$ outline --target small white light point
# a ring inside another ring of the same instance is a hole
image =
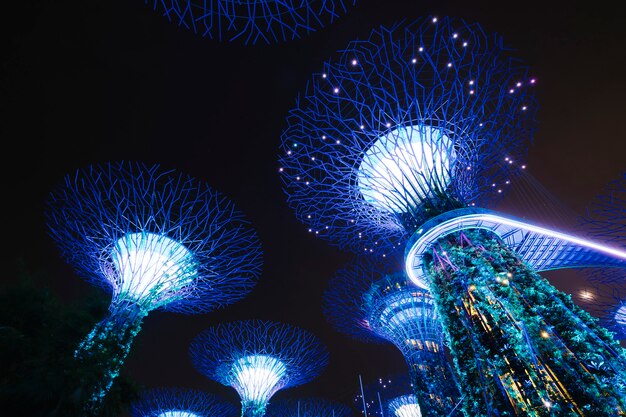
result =
[[[432,22],[435,23],[436,23],[438,19],[436,18],[438,17],[433,17]]]
[[[414,58],[410,61],[414,64],[418,61],[416,60],[418,59]]]
[[[322,78],[327,78],[327,74],[325,72],[323,75],[322,73]]]

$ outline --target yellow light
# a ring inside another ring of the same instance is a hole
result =
[[[541,332],[541,337],[545,338],[549,338],[550,336],[550,335],[547,331],[543,330]]]
[[[472,283],[469,287],[469,291],[473,291],[476,290],[476,286],[473,284]]]

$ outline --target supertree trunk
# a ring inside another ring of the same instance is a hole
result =
[[[431,349],[443,349],[443,346],[430,341],[430,346],[424,346],[422,350],[419,354],[413,356],[410,354],[405,353],[410,370],[411,381],[414,394],[420,407],[422,416],[427,417],[444,417],[449,416],[455,405],[459,397],[457,385],[450,367],[443,352],[435,353],[430,352]]]
[[[495,235],[485,230],[473,229],[453,234],[440,239],[426,255],[425,263],[428,271],[430,288],[447,334],[463,400],[464,411],[467,416],[510,416],[514,415],[537,416],[609,416],[626,415],[626,354],[609,332],[596,324],[596,320],[573,303],[570,297],[559,291],[526,264]]]
[[[241,417],[263,417],[266,412],[266,404],[260,405],[258,403],[250,402],[242,403]]]
[[[143,319],[146,315],[137,305],[130,303],[113,303],[104,319],[98,323],[80,344],[74,354],[76,360],[82,372],[80,397],[83,404],[83,410],[86,416],[98,416],[107,393],[120,372],[125,360],[129,353],[134,339],[140,330]]]

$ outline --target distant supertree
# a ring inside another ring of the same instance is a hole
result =
[[[311,232],[355,251],[388,254],[394,248],[406,246],[407,273],[414,283],[430,289],[448,339],[467,416],[514,415],[540,416],[555,413],[596,416],[626,412],[626,357],[622,348],[586,313],[539,275],[531,264],[551,269],[591,264],[590,247],[603,253],[594,261],[616,255],[625,263],[626,255],[479,208],[491,205],[513,181],[534,130],[535,104],[531,90],[535,80],[527,75],[527,70],[510,56],[499,36],[487,36],[478,25],[450,19],[431,18],[374,30],[367,41],[354,41],[316,76],[289,115],[282,141],[280,168],[289,203]]]
[[[246,44],[254,44],[258,42],[268,44],[294,40],[311,33],[333,22],[347,12],[347,8],[354,5],[356,0],[217,0],[210,1],[196,0],[143,0],[149,5],[172,22],[202,36],[221,41],[240,41]]]
[[[190,347],[190,353],[194,367],[205,376],[222,384],[234,388],[240,396],[243,417],[260,417],[264,415],[270,398],[279,390],[299,385],[308,382],[317,376],[328,362],[328,352],[315,336],[308,332],[293,326],[269,321],[252,320],[220,324],[201,333],[194,339]]]
[[[131,408],[131,417],[235,417],[238,413],[236,407],[214,395],[195,390],[176,388],[159,388],[147,391],[142,395],[140,400],[134,403]]]
[[[337,329],[357,339],[368,341],[383,340],[393,343],[402,353],[408,365],[412,380],[413,391],[424,411],[424,416],[448,416],[459,398],[456,382],[445,354],[443,339],[443,329],[434,305],[434,300],[427,290],[416,287],[410,283],[404,272],[384,272],[395,269],[389,265],[382,265],[362,258],[336,273],[324,294],[324,312],[330,323]],[[400,261],[396,270],[403,268]]]
[[[626,249],[626,172],[620,178],[612,181],[605,188],[592,202],[581,222],[580,228],[589,236],[596,240]],[[592,280],[606,284],[613,283],[623,283],[626,278],[626,270],[622,268],[600,268],[587,271]]]
[[[303,398],[301,399],[283,399],[275,401],[268,407],[266,417],[352,417],[353,414],[349,407],[337,402],[321,398]]]
[[[404,395],[395,398],[388,402],[388,407],[389,411],[388,412],[390,417],[422,417],[421,409],[416,396],[414,395]]]
[[[112,294],[108,315],[95,327],[77,349],[75,356],[92,371],[83,383],[83,391],[87,393],[87,409],[95,413],[120,370],[144,317],[154,309],[192,314],[207,312],[241,299],[251,291],[260,273],[261,249],[257,236],[244,217],[227,199],[201,182],[170,170],[162,170],[156,165],[149,166],[139,163],[117,162],[87,168],[65,178],[64,183],[51,193],[46,214],[50,233],[67,261],[87,280],[102,287]]]
[[[590,268],[584,270],[585,275],[595,286],[594,291],[581,300],[581,305],[600,318],[602,324],[614,333],[619,340],[626,340],[626,268]],[[596,240],[626,249],[626,172],[620,178],[611,181],[608,185],[592,202],[581,222],[580,227],[586,234]]]
[[[418,398],[413,393],[413,386],[410,376],[402,374],[393,376],[381,377],[374,383],[366,385],[355,398],[355,405],[359,405],[363,404],[363,410],[367,410],[367,417],[422,417],[421,409]],[[455,410],[452,410],[448,416],[456,416]],[[365,412],[361,411],[361,415],[365,415]]]

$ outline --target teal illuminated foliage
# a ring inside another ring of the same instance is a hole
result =
[[[596,320],[573,303],[570,297],[559,291],[527,265],[496,236],[484,230],[467,230],[441,239],[427,255],[430,285],[448,337],[464,400],[464,411],[467,416],[521,415],[536,416],[607,416],[626,415],[626,354],[608,331],[598,325]]]

